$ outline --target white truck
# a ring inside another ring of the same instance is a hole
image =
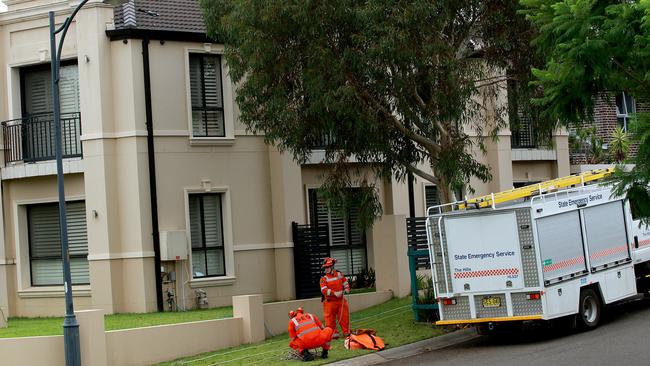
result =
[[[647,280],[650,275],[650,229],[631,216],[630,203],[623,198],[613,196],[609,187],[597,184],[584,186],[524,197],[514,201],[505,199],[498,206],[493,194],[488,208],[474,209],[466,202],[445,205],[452,211],[444,212],[444,205],[428,209],[427,232],[432,273],[439,306],[440,320],[437,325],[464,324],[475,324],[492,327],[500,322],[536,320],[548,320],[575,315],[576,324],[587,329],[597,327],[605,305],[636,297],[638,293],[648,291]]]

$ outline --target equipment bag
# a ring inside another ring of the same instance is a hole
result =
[[[353,332],[355,333],[349,335],[344,341],[344,345],[346,349],[361,349],[382,350],[386,347],[383,341],[380,337],[376,336],[376,331],[372,329],[359,329]]]

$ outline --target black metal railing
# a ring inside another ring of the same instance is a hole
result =
[[[511,148],[535,148],[539,146],[536,136],[534,132],[532,124],[528,122],[529,123],[523,123],[515,128],[511,129]]]
[[[20,162],[35,162],[55,159],[56,154],[55,145],[55,129],[53,113],[44,113],[2,122],[3,138],[5,150],[5,163]],[[81,120],[79,111],[71,113],[62,113],[61,117],[63,158],[78,157],[82,156],[82,147],[80,139],[81,133]]]

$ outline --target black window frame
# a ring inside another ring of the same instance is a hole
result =
[[[27,117],[39,114],[31,114],[27,113],[26,97],[25,74],[34,72],[47,71],[50,73],[50,79],[51,77],[51,63],[43,63],[41,64],[32,65],[21,67],[19,68],[20,88],[21,114],[23,117]],[[77,66],[77,74],[79,71],[78,59],[69,59],[67,60],[62,60],[60,63],[60,68],[63,67],[75,65]],[[44,114],[52,113],[55,111],[50,111]]]
[[[192,279],[198,279],[220,277],[226,276],[228,272],[226,266],[226,253],[225,249],[224,224],[223,226],[224,216],[223,200],[224,194],[222,193],[190,193],[189,196],[188,201],[194,197],[198,198],[200,217],[201,244],[202,244],[201,248],[194,248],[191,242],[190,243],[192,259],[191,265],[193,266],[194,256],[198,253],[202,253],[205,266],[205,274],[202,276],[195,276],[195,272],[192,267]],[[205,225],[204,202],[203,198],[207,196],[214,196],[218,197],[219,201],[220,216],[221,220],[219,221],[221,237],[221,246],[213,247],[207,247],[206,242]],[[223,263],[223,274],[208,274],[208,251],[221,251]],[[190,241],[192,241],[191,232],[190,233]],[[190,221],[190,228],[192,224]]]
[[[356,273],[343,273],[347,276],[354,276],[364,271],[369,269],[368,260],[368,245],[367,234],[365,230],[360,232],[361,236],[361,244],[352,244],[352,237],[351,233],[355,224],[352,222],[349,211],[344,217],[346,232],[345,245],[333,245],[331,236],[328,243],[328,249],[332,257],[331,250],[345,250],[351,259],[350,266],[353,270],[355,267],[353,256],[353,249],[363,249],[363,253],[365,260],[365,265]],[[308,199],[309,219],[310,223],[313,227],[317,227],[319,225],[323,225],[318,219],[317,207],[318,193],[318,188],[308,188]],[[350,187],[349,189],[365,189],[358,187]],[[332,209],[328,207],[331,216]],[[325,224],[329,226],[329,222],[323,224]]]
[[[30,279],[30,286],[35,287],[40,287],[63,286],[64,282],[63,276],[61,279],[61,283],[50,285],[34,284],[34,277],[32,261],[35,260],[61,260],[61,265],[63,266],[61,249],[59,250],[60,255],[56,257],[54,256],[45,256],[34,258],[32,251],[32,242],[31,219],[30,217],[32,209],[38,206],[40,207],[47,206],[54,206],[58,208],[58,202],[52,202],[48,203],[39,203],[26,205],[27,223],[27,229],[28,233],[27,236],[29,257]],[[84,259],[88,260],[88,254],[82,255],[77,254],[75,255],[69,253],[69,259]],[[72,282],[71,286],[79,286],[90,285],[90,276],[89,278],[89,282],[77,283]],[[66,206],[71,203],[81,202],[85,202],[85,200],[74,200],[72,201],[66,201]],[[59,218],[57,215],[56,219],[60,226]],[[58,248],[61,248],[61,243]]]
[[[192,115],[196,112],[203,112],[203,122],[205,130],[205,135],[196,135],[194,132],[194,120],[192,116],[191,120],[192,126],[191,133],[191,137],[196,138],[226,137],[224,102],[223,87],[222,58],[220,54],[209,54],[205,53],[191,52],[189,55],[189,61],[190,75],[191,73],[192,58],[198,58],[201,70],[201,84],[202,106],[196,108],[193,104],[191,96],[193,86],[190,79],[190,106]],[[221,107],[207,107],[205,92],[206,87],[205,76],[205,58],[214,58],[218,60],[218,68],[220,84],[219,86],[221,101]],[[204,112],[214,111],[221,112],[223,125],[222,127],[223,135],[211,135],[209,134],[207,113]]]

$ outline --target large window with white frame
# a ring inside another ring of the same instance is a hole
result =
[[[630,120],[635,112],[635,102],[632,96],[625,92],[622,92],[616,96],[616,113],[618,125],[625,131],[628,131],[629,127]]]
[[[221,55],[216,54],[194,53],[189,53],[189,70],[192,130],[192,137],[196,138],[209,137],[226,137],[224,114],[223,79],[221,61]]]
[[[226,276],[226,266],[224,246],[223,213],[223,194],[218,193],[189,194],[189,218],[192,253],[192,266],[194,278],[201,278],[222,276]]]
[[[32,286],[50,286],[63,284],[63,272],[59,223],[58,203],[47,203],[27,205],[27,213],[29,236],[29,252]],[[87,228],[84,201],[66,202],[66,218],[68,230],[68,238],[71,272],[72,285],[90,284],[89,274]]]

